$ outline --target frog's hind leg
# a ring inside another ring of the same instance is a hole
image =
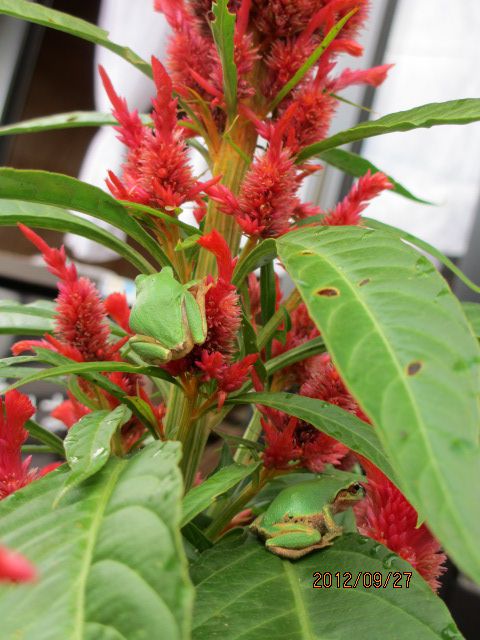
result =
[[[292,559],[296,559],[305,555],[314,549],[325,546],[321,534],[318,530],[308,526],[299,524],[292,528],[290,526],[288,531],[278,533],[266,540],[265,544],[267,549],[273,553],[282,557]],[[277,525],[278,529],[282,530],[282,525]]]

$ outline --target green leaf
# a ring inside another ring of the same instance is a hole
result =
[[[306,359],[325,351],[325,347],[323,339],[321,337],[317,337],[287,351],[266,362],[266,369],[269,375],[271,375],[277,371],[282,369],[295,363]]]
[[[124,362],[111,361],[89,362],[75,362],[65,358],[68,363],[63,365],[51,367],[35,373],[22,379],[6,388],[3,392],[6,392],[29,383],[55,376],[77,375],[83,377],[85,373],[125,372],[156,377],[167,381],[173,384],[178,384],[175,378],[159,367],[144,365],[135,365]]]
[[[480,339],[480,304],[472,302],[463,302],[462,305],[463,310],[472,328],[477,339]]]
[[[71,470],[66,480],[61,496],[68,490],[84,481],[102,469],[110,457],[111,447],[111,439],[115,432],[131,418],[131,412],[125,405],[121,405],[112,411],[105,410],[92,412],[82,418],[70,428],[64,441],[66,458]]]
[[[25,424],[25,429],[29,432],[30,436],[48,446],[52,450],[59,454],[61,457],[65,457],[65,453],[63,441],[57,436],[32,420],[28,420]]]
[[[77,17],[25,0],[0,0],[0,13],[11,17],[25,20],[64,32],[102,46],[108,49],[121,57],[145,74],[151,77],[152,73],[150,65],[129,48],[111,41],[108,37],[108,32],[95,25]]]
[[[354,177],[360,177],[366,174],[370,170],[372,174],[383,172],[371,162],[359,155],[352,152],[341,149],[330,149],[329,151],[325,151],[319,155],[320,159],[348,174]],[[392,191],[404,197],[417,202],[428,205],[432,205],[433,203],[419,198],[415,196],[408,190],[390,176],[386,174],[393,187]]]
[[[217,497],[225,493],[244,479],[253,473],[260,463],[247,466],[237,464],[233,464],[223,468],[197,486],[193,488],[188,492],[183,501],[183,514],[181,526],[184,526],[213,503]]]
[[[292,90],[302,81],[305,76],[316,63],[347,22],[359,9],[355,8],[338,21],[330,30],[319,45],[314,50],[303,64],[286,84],[282,88],[275,97],[269,107],[269,111],[273,111]]]
[[[63,232],[70,232],[97,242],[109,248],[127,260],[140,271],[146,273],[155,273],[155,268],[137,251],[108,231],[91,222],[64,209],[52,206],[25,202],[16,200],[6,200],[0,199],[0,226],[14,226],[20,222],[30,227],[53,230]]]
[[[61,113],[34,118],[19,122],[0,126],[0,136],[24,134],[83,127],[113,126],[118,125],[118,122],[111,113],[103,113],[95,111],[75,111],[71,112]],[[152,123],[151,117],[147,114],[138,114],[145,126]]]
[[[440,251],[430,244],[413,235],[395,227],[379,221],[366,217],[362,217],[363,223],[370,228],[388,231],[388,232],[396,237],[406,241],[427,253],[437,259],[455,275],[469,288],[475,292],[480,294],[480,287],[472,281],[446,256]]]
[[[81,211],[103,220],[123,231],[151,253],[150,254],[163,266],[172,266],[169,260],[155,241],[136,221],[130,217],[125,207],[108,194],[99,188],[65,175],[42,171],[20,170],[3,167],[0,171],[0,200],[19,200]],[[98,230],[96,226],[89,223],[93,227]],[[81,228],[87,229],[87,225]]]
[[[423,105],[412,109],[387,115],[375,120],[363,122],[350,129],[338,133],[322,141],[305,147],[297,156],[297,161],[302,162],[327,150],[359,140],[389,133],[407,131],[419,128],[429,128],[436,125],[467,124],[480,120],[480,99],[467,98],[458,100]]]
[[[364,456],[370,460],[386,474],[394,483],[398,484],[395,474],[390,463],[385,454],[375,429],[352,414],[337,406],[326,402],[292,393],[281,392],[271,393],[262,392],[237,395],[227,399],[226,404],[243,404],[248,403],[264,405],[279,410],[296,417],[310,424],[322,432],[341,442],[354,451]]]
[[[275,241],[272,239],[266,239],[251,251],[245,259],[240,261],[236,266],[232,278],[232,283],[239,287],[248,275],[254,270],[267,264],[273,260],[277,255],[277,251]]]
[[[224,95],[228,113],[231,118],[235,115],[237,99],[237,69],[234,58],[235,14],[228,12],[228,0],[218,0],[212,4],[212,10],[215,20],[211,22],[211,28],[213,36],[222,65]]]
[[[11,305],[0,305],[0,334],[25,335],[31,336],[38,335],[43,335],[52,331],[54,326],[52,317],[30,313],[20,313],[21,305]]]
[[[461,635],[444,604],[410,565],[373,540],[352,533],[341,536],[328,548],[311,554],[295,562],[284,560],[265,550],[262,544],[250,536],[234,533],[201,555],[191,571],[197,594],[194,611],[193,640],[220,638],[227,640],[260,640],[273,638],[283,640],[369,640],[375,638],[429,640],[462,639]],[[385,588],[363,587],[363,575],[369,585],[374,573],[385,584],[388,574],[400,572],[399,588],[392,588],[394,579],[390,578]],[[319,571],[327,582],[331,576],[332,588],[312,588]],[[360,580],[356,588],[342,588],[346,571],[352,574],[351,587],[360,573]],[[403,572],[412,573],[408,589]],[[335,583],[339,573],[340,589]]]
[[[261,267],[260,282],[260,291],[261,313],[262,325],[265,325],[275,313],[276,299],[276,288],[275,275],[273,261],[271,261]]]
[[[181,513],[182,480],[177,464],[180,456],[179,443],[167,442],[150,445],[130,459],[111,459],[99,473],[71,491],[55,510],[51,505],[69,473],[65,466],[0,502],[0,538],[4,544],[25,554],[36,566],[40,577],[34,585],[0,586],[0,614],[3,638],[21,638],[25,640],[91,640],[157,638],[160,630],[163,637],[175,640],[188,640],[193,592],[187,574],[186,562],[179,532]]]
[[[479,415],[478,399],[480,350],[458,302],[444,280],[426,258],[389,233],[355,227],[318,227],[288,233],[277,241],[280,256],[306,304],[345,383],[373,423],[396,473],[402,490],[461,569],[480,581],[480,520],[477,507],[477,487],[480,482],[478,435]]]

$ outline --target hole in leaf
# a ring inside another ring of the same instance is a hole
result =
[[[370,278],[366,278],[362,280],[358,283],[358,286],[363,286],[369,283],[370,283],[371,279]]]
[[[407,368],[407,374],[410,376],[416,375],[420,370],[422,367],[422,363],[418,361],[417,361],[410,363]]]
[[[340,295],[340,293],[338,289],[331,287],[327,287],[321,289],[316,292],[318,296],[330,297],[334,297]]]

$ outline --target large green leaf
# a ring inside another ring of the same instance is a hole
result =
[[[237,96],[237,86],[238,78],[237,69],[234,58],[235,19],[235,14],[228,11],[228,0],[214,0],[212,7],[212,12],[215,19],[211,23],[211,29],[221,62],[222,66],[224,95],[228,113],[230,117],[234,116],[236,110]]]
[[[146,249],[163,266],[172,266],[169,260],[155,241],[135,220],[130,217],[125,207],[118,202],[111,196],[99,188],[62,174],[41,171],[19,170],[3,167],[0,171],[0,200],[18,200],[74,210],[83,212],[105,221],[123,231]]]
[[[131,418],[131,411],[124,405],[120,405],[112,411],[105,410],[92,412],[82,418],[70,428],[64,441],[65,452],[67,461],[71,469],[71,473],[67,477],[64,490],[69,489],[97,473],[106,463],[110,457],[112,437],[119,427],[125,424]]]
[[[384,230],[424,251],[429,255],[435,258],[461,280],[465,285],[476,293],[480,293],[480,286],[476,284],[464,273],[457,266],[454,262],[439,250],[427,242],[401,229],[367,217],[362,217],[362,223],[369,228]]]
[[[480,340],[480,304],[472,302],[463,302],[462,305],[463,310],[473,330],[476,337]]]
[[[150,65],[129,48],[111,41],[108,37],[108,32],[95,25],[77,17],[61,12],[27,0],[0,0],[0,13],[15,18],[21,19],[62,31],[106,48],[123,58],[145,74],[151,76],[152,74]]]
[[[191,571],[197,594],[194,613],[193,640],[220,638],[226,640],[344,640],[433,640],[462,639],[446,607],[414,570],[407,589],[406,582],[411,566],[374,541],[355,534],[346,534],[336,540],[332,547],[311,554],[296,562],[281,559],[264,549],[263,545],[251,537],[232,535],[202,554]],[[351,574],[350,587],[360,575],[357,588],[342,588],[347,572]],[[332,584],[330,588],[313,588],[317,572],[322,574],[316,585]],[[397,588],[393,588],[394,578],[386,576],[400,573]],[[388,585],[384,588],[374,588],[373,575],[379,583]],[[341,588],[337,588],[337,574]],[[364,575],[367,588],[363,586]]]
[[[331,149],[320,154],[319,158],[329,164],[354,177],[360,177],[364,175],[370,170],[372,174],[382,172],[378,167],[363,157],[352,152],[341,149]],[[423,204],[427,204],[431,205],[432,203],[417,197],[408,190],[389,175],[386,175],[393,186],[392,191],[404,197]]]
[[[85,127],[113,126],[119,124],[112,114],[93,111],[73,111],[71,112],[59,113],[52,115],[43,116],[5,125],[0,127],[0,136],[33,133],[54,130]],[[149,125],[152,121],[150,116],[146,114],[138,114],[143,123]]]
[[[480,482],[480,453],[478,445],[479,407],[478,403],[480,354],[478,346],[459,304],[443,279],[428,260],[390,233],[353,227],[321,227],[292,232],[278,240],[279,255],[298,288],[345,382],[373,423],[396,472],[401,488],[460,567],[468,574],[480,581],[480,521],[476,488]]]
[[[197,486],[193,488],[188,492],[183,501],[183,508],[182,527],[189,522],[196,516],[212,504],[216,498],[226,492],[248,476],[252,474],[260,463],[247,466],[246,465],[234,464],[224,467]]]
[[[341,442],[354,451],[366,457],[379,467],[393,482],[397,483],[394,472],[377,435],[376,430],[352,414],[335,405],[319,400],[292,393],[278,392],[274,393],[252,393],[235,396],[229,399],[226,403],[253,403],[267,406],[279,410],[296,417],[310,424],[333,438]]]
[[[177,640],[186,640],[189,636],[192,590],[187,576],[186,563],[179,534],[181,511],[182,480],[177,465],[180,453],[178,443],[168,442],[151,445],[130,459],[113,459],[96,475],[69,492],[56,509],[52,509],[52,504],[68,474],[65,466],[0,502],[0,538],[4,544],[25,554],[39,569],[39,581],[32,585],[0,586],[1,638],[31,640],[137,640],[161,637]]]
[[[429,128],[436,125],[461,124],[467,124],[480,120],[480,99],[468,98],[440,103],[431,103],[408,110],[387,115],[375,120],[363,122],[350,129],[338,133],[322,141],[305,147],[299,154],[297,158],[298,162],[302,162],[325,151],[354,141],[394,132],[403,132],[418,128]]]
[[[14,226],[19,222],[32,227],[72,233],[95,241],[109,248],[127,260],[142,272],[153,273],[156,269],[137,251],[111,233],[88,220],[75,215],[64,209],[52,206],[16,200],[10,200],[0,199],[0,226]]]

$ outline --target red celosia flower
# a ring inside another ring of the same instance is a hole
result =
[[[55,321],[55,337],[46,336],[46,341],[22,341],[16,344],[12,350],[16,354],[36,346],[49,348],[77,361],[111,360],[119,346],[109,342],[110,332],[106,318],[106,313],[98,291],[93,283],[86,278],[79,278],[75,266],[66,264],[66,255],[63,247],[59,250],[50,248],[41,237],[20,223],[19,228],[29,240],[41,251],[50,272],[60,278]]]
[[[104,301],[104,306],[107,314],[125,331],[130,334],[132,332],[129,325],[130,311],[125,294],[119,293],[112,293]]]
[[[298,445],[294,436],[295,431],[298,424],[298,419],[293,417],[291,418],[280,412],[265,408],[261,411],[266,414],[267,418],[261,418],[261,423],[264,431],[266,448],[263,453],[263,463],[266,468],[283,469],[290,467],[290,463],[300,458],[302,451]]]
[[[320,473],[324,471],[325,465],[330,464],[338,467],[349,453],[349,449],[344,445],[310,425],[302,422],[297,427],[295,434],[295,440],[302,452],[300,459],[302,466],[314,473]]]
[[[251,354],[230,365],[227,360],[222,354],[217,352],[209,353],[203,349],[201,356],[201,360],[194,363],[204,372],[204,382],[213,379],[217,381],[218,397],[218,408],[222,407],[228,394],[239,389],[244,383],[258,357],[258,354]]]
[[[310,359],[308,370],[308,376],[305,380],[300,390],[300,394],[309,397],[323,400],[336,405],[354,414],[361,419],[368,422],[368,418],[363,412],[356,401],[349,392],[332,362],[329,354],[326,353]]]
[[[121,180],[111,172],[107,184],[116,197],[142,203],[160,209],[169,209],[177,207],[188,201],[199,201],[199,195],[206,185],[197,182],[192,175],[185,139],[185,129],[179,125],[177,118],[177,99],[172,98],[172,82],[161,63],[152,57],[152,68],[158,96],[152,101],[154,130],[142,125],[135,112],[129,113],[124,102],[116,93],[105,71],[100,68],[103,83],[113,106],[113,113],[120,123],[120,139],[128,148],[127,159],[123,166],[123,174]]]
[[[366,499],[354,507],[359,532],[378,541],[409,562],[423,577],[429,584],[433,590],[437,590],[440,585],[438,578],[445,572],[444,564],[446,557],[441,551],[440,545],[430,532],[425,524],[417,528],[417,512],[398,489],[369,461],[362,459],[362,465],[366,471],[368,481],[366,485],[367,495]]]
[[[219,279],[220,278],[226,282],[230,282],[237,259],[232,259],[231,251],[227,243],[217,230],[213,229],[209,234],[205,235],[198,240],[197,243],[198,244],[215,255],[217,262]]]
[[[33,416],[35,410],[29,398],[18,391],[14,390],[6,393],[4,401],[0,397],[0,499],[4,498],[37,478],[38,474],[36,469],[29,469],[31,456],[22,461],[21,447],[28,438],[28,433],[24,426],[26,421]]]
[[[296,201],[295,195],[298,188],[295,165],[289,153],[281,148],[280,144],[273,139],[265,154],[253,162],[244,179],[238,199],[222,185],[216,185],[209,190],[209,195],[220,204],[221,210],[228,215],[233,215],[245,233],[250,236],[276,237],[288,231],[289,223]]]
[[[84,416],[91,412],[89,408],[80,403],[69,391],[68,394],[68,399],[62,402],[52,411],[50,415],[61,422],[69,429]]]
[[[348,195],[331,211],[330,211],[322,221],[323,225],[335,226],[346,225],[357,225],[360,220],[360,213],[368,206],[368,201],[379,195],[383,191],[394,187],[383,173],[379,172],[372,174],[370,169],[352,188]]]
[[[29,582],[35,580],[37,575],[35,568],[25,557],[2,546],[0,546],[0,582],[4,581],[15,582]]]
[[[365,70],[356,70],[346,69],[335,79],[328,84],[328,91],[337,92],[343,89],[356,84],[367,84],[376,87],[383,83],[387,76],[388,72],[393,66],[392,64],[384,64]]]

